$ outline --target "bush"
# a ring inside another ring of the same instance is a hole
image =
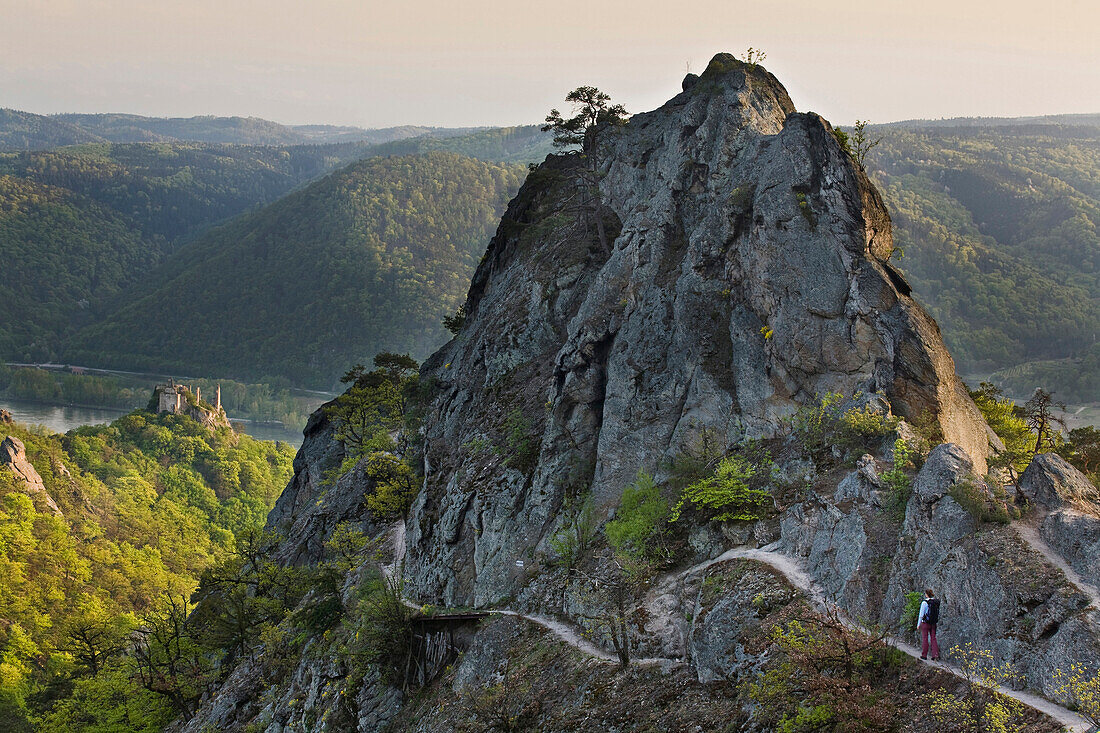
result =
[[[893,454],[893,466],[883,473],[882,477],[886,482],[890,490],[886,508],[888,514],[897,519],[903,519],[911,492],[911,481],[905,470],[910,462],[910,458],[913,452],[904,439],[898,438],[895,442]]]
[[[683,450],[668,461],[668,468],[670,472],[672,485],[677,488],[682,488],[711,474],[719,461],[724,457],[726,445],[716,429],[704,427],[684,446]]]
[[[564,526],[553,535],[549,541],[552,548],[559,556],[556,564],[569,570],[574,568],[587,551],[597,531],[595,507],[590,495],[580,506],[570,506],[565,509],[566,518]]]
[[[538,456],[538,450],[537,437],[533,435],[531,425],[519,409],[513,409],[506,418],[503,427],[506,446],[512,452],[506,463],[525,474],[529,473],[535,466]]]
[[[712,521],[751,521],[762,518],[772,506],[771,496],[767,491],[749,486],[749,482],[757,473],[757,468],[741,457],[729,456],[720,461],[713,475],[695,482],[684,488],[679,501],[673,509],[670,521],[677,521],[686,502],[707,514]]]
[[[407,666],[414,644],[413,623],[419,612],[405,604],[404,596],[404,581],[397,576],[387,579],[375,574],[361,584],[358,591],[358,602],[349,625],[352,631],[348,647],[343,651],[355,676],[361,679],[371,665],[378,665],[383,681],[406,691],[412,680],[410,676],[414,671]]]
[[[792,431],[810,457],[820,460],[828,456],[834,446],[846,454],[855,449],[869,449],[874,441],[892,432],[897,426],[897,419],[881,414],[869,406],[843,409],[844,402],[849,402],[839,393],[828,393],[818,396],[814,403],[799,408],[790,420]],[[851,400],[860,398],[858,392]]]
[[[971,480],[967,479],[956,484],[949,489],[948,494],[979,523],[991,523],[1006,524],[1010,522],[1010,516],[1005,504],[994,497],[983,487]]]
[[[900,619],[900,626],[902,631],[908,634],[913,632],[917,629],[919,610],[924,597],[920,592],[913,591],[905,594],[906,604]]]
[[[395,519],[406,515],[418,491],[419,483],[411,467],[404,461],[390,453],[377,452],[370,455],[367,462],[365,473],[374,483],[374,490],[366,496],[367,507],[379,518],[388,519]]]
[[[659,489],[650,474],[640,471],[635,482],[623,490],[621,501],[614,519],[605,524],[605,531],[609,543],[618,555],[636,563],[666,560],[669,553],[664,546],[663,537],[669,514],[668,503],[660,494]]]

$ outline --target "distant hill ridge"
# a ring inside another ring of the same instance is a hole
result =
[[[453,128],[406,125],[376,129],[321,124],[287,125],[256,117],[202,115],[185,118],[163,118],[121,113],[40,115],[12,109],[0,109],[0,150],[40,150],[92,142],[192,142],[260,145],[286,145],[358,142],[378,144],[422,136],[445,138],[473,133],[487,128]]]

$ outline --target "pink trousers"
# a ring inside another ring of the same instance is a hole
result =
[[[927,657],[930,650],[932,658],[938,658],[940,655],[936,634],[936,624],[922,623],[918,626],[921,637],[921,653],[922,657]]]

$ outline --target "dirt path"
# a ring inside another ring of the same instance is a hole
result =
[[[719,563],[735,559],[748,559],[764,563],[777,570],[794,586],[805,592],[817,607],[824,608],[826,600],[821,590],[795,559],[769,548],[734,548],[716,557],[665,577],[657,584],[665,587]],[[575,627],[559,620],[504,608],[500,609],[486,609],[493,613],[521,618],[548,630],[565,643],[588,655],[605,662],[618,664],[618,657],[597,646]],[[998,686],[998,691],[1048,715],[1073,733],[1087,733],[1091,728],[1090,724],[1075,713],[1037,695]],[[920,652],[916,647],[898,638],[890,637],[886,639],[902,652],[924,664],[963,678],[961,670],[947,663],[920,659]],[[1062,569],[1072,581],[1076,575],[1035,533],[1034,538],[1045,550],[1040,549],[1024,533],[1028,528],[1017,525],[1017,529],[1025,540],[1051,562]],[[388,578],[394,572],[404,554],[404,525],[394,531],[394,548],[401,551],[392,564],[383,567],[383,572]],[[633,665],[662,665],[679,664],[680,660],[661,658],[631,659]],[[864,627],[845,617],[845,622],[855,629],[866,631]],[[415,602],[406,599],[407,606],[420,608]],[[1097,602],[1094,588],[1089,597]]]
[[[825,601],[822,593],[794,559],[769,549],[752,550],[737,548],[687,571],[689,573],[728,559],[745,558],[764,562],[782,573],[791,584],[806,592],[817,605],[823,606]],[[1075,713],[1039,696],[1029,693],[998,686],[998,691],[1046,714],[1074,733],[1086,733],[1091,727],[1089,723]],[[946,663],[920,659],[920,650],[897,637],[889,637],[888,641],[901,651],[924,664],[937,668],[961,678],[965,677],[960,669]],[[845,618],[845,622],[855,629],[868,631],[850,619]]]
[[[1089,598],[1094,607],[1100,609],[1100,590],[1088,583],[1052,548],[1042,539],[1036,524],[1017,522],[1012,525],[1019,536],[1034,550],[1044,557],[1048,562],[1061,570],[1065,575],[1067,580],[1081,592]],[[1037,524],[1041,524],[1043,517],[1038,517]]]
[[[610,663],[618,663],[618,658],[599,647],[589,640],[580,635],[580,633],[563,622],[540,616],[527,614],[507,609],[492,609],[491,613],[522,618],[545,628],[553,633],[564,642],[591,656]]]

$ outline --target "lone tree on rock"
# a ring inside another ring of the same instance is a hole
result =
[[[565,119],[557,109],[552,109],[545,119],[544,131],[552,131],[554,135],[554,145],[562,149],[580,145],[583,153],[588,154],[593,153],[595,130],[605,124],[612,125],[623,124],[626,120],[626,110],[622,104],[611,104],[611,96],[592,86],[581,86],[570,92],[565,99],[573,105],[573,116]]]
[[[1032,396],[1024,405],[1025,419],[1029,427],[1036,435],[1036,441],[1033,452],[1037,454],[1043,451],[1044,444],[1051,449],[1056,448],[1056,426],[1065,429],[1065,420],[1058,415],[1057,411],[1063,411],[1067,408],[1063,403],[1057,402],[1053,399],[1053,394],[1038,387]]]
[[[611,96],[593,86],[583,86],[575,89],[566,96],[566,101],[573,105],[573,115],[566,119],[558,109],[552,109],[541,130],[554,133],[554,146],[563,150],[579,145],[584,164],[582,177],[582,187],[586,194],[582,205],[587,215],[594,218],[601,247],[606,251],[610,250],[603,219],[603,206],[598,184],[600,177],[600,161],[596,144],[596,132],[603,127],[625,124],[627,117],[625,107],[620,104],[611,104]]]

